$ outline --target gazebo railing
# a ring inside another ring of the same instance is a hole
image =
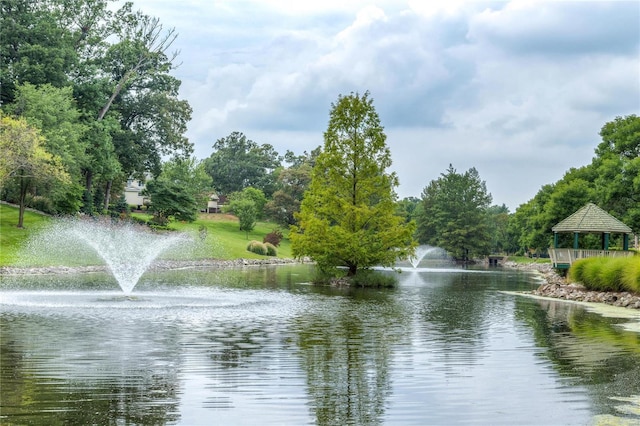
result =
[[[599,257],[622,257],[633,256],[633,251],[606,250],[591,250],[583,249],[561,248],[550,248],[548,250],[551,261],[554,266],[563,265],[570,265],[575,261],[582,258]]]

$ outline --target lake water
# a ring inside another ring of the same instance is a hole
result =
[[[368,290],[321,288],[309,284],[311,266],[291,265],[220,270],[194,269],[146,273],[130,297],[123,296],[114,280],[106,274],[0,277],[0,424],[40,424],[327,425],[547,425],[640,424],[640,335],[620,326],[626,320],[603,317],[574,304],[534,299],[501,292],[530,290],[539,284],[534,275],[507,269],[476,270],[444,268],[423,268],[402,271],[398,288],[391,290]]]

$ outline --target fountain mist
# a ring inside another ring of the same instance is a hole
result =
[[[437,247],[429,246],[418,246],[415,251],[415,255],[411,258],[409,260],[414,269],[417,268],[424,259],[450,260],[449,256],[445,250],[441,248]]]
[[[158,256],[165,251],[179,243],[190,242],[189,238],[183,234],[162,234],[151,232],[145,227],[125,222],[113,222],[109,220],[56,220],[53,225],[46,228],[31,244],[32,250],[41,253],[57,254],[71,258],[91,260],[91,256],[85,250],[90,247],[105,263],[125,294],[130,294],[140,278]]]

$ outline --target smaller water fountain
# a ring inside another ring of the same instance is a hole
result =
[[[31,244],[39,254],[50,253],[57,254],[68,259],[73,257],[85,259],[89,257],[86,249],[91,248],[106,264],[109,270],[118,283],[125,295],[130,294],[140,278],[158,256],[166,250],[180,243],[191,242],[189,238],[183,234],[170,233],[164,234],[150,232],[144,227],[136,224],[89,219],[85,220],[69,219],[65,219],[56,221],[36,238]]]
[[[413,268],[416,269],[420,266],[421,262],[426,259],[433,260],[444,261],[448,263],[450,260],[448,253],[442,248],[425,245],[421,245],[416,248],[415,255],[411,258],[409,260]]]

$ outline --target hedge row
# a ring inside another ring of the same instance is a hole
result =
[[[568,276],[570,280],[580,283],[588,289],[598,291],[627,291],[640,293],[640,256],[634,256],[623,258],[606,258],[598,257],[581,259],[573,263],[568,272]]]

